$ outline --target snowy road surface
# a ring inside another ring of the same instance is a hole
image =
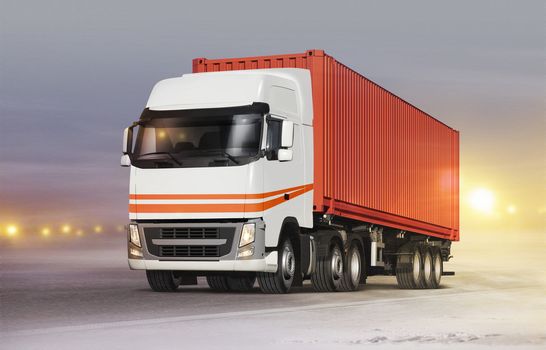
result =
[[[374,275],[360,291],[351,293],[314,293],[310,285],[295,289],[289,295],[263,295],[257,289],[251,293],[217,293],[210,291],[203,280],[196,286],[183,286],[174,294],[154,293],[148,289],[143,272],[128,270],[125,258],[124,237],[101,236],[84,238],[70,242],[54,241],[42,243],[24,242],[1,247],[0,304],[0,349],[198,349],[280,349],[284,348],[311,349],[387,349],[436,349],[447,348],[466,349],[497,348],[546,349],[546,286],[543,263],[544,241],[537,234],[538,242],[525,248],[512,244],[485,249],[477,242],[462,244],[453,251],[456,258],[444,266],[446,270],[456,270],[456,276],[443,278],[443,288],[436,290],[399,290],[393,277]],[[519,254],[509,253],[516,248]]]

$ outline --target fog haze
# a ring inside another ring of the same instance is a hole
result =
[[[159,80],[191,72],[192,57],[227,57],[302,52],[307,49],[321,49],[461,132],[462,200],[462,226],[497,225],[543,230],[546,212],[545,163],[545,57],[544,4],[540,1],[460,1],[454,2],[420,1],[304,2],[282,1],[261,4],[257,2],[103,1],[83,2],[65,1],[2,1],[0,23],[0,223],[17,222],[23,225],[57,224],[64,221],[81,222],[125,223],[127,219],[128,171],[119,167],[122,129],[139,117],[153,84]],[[465,211],[464,192],[474,186],[487,186],[495,192],[499,213],[507,204],[518,206],[518,214],[512,218],[484,218]]]

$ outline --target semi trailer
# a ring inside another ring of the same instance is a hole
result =
[[[309,50],[298,54],[216,59],[197,58],[193,60],[193,73],[157,82],[139,119],[124,131],[121,165],[130,167],[128,246],[128,262],[131,269],[144,270],[153,291],[173,292],[181,285],[196,284],[198,277],[205,277],[210,288],[220,291],[249,291],[257,284],[264,293],[285,293],[309,280],[315,290],[320,292],[355,291],[372,275],[395,275],[399,288],[438,288],[443,274],[443,263],[450,259],[451,242],[459,240],[459,132],[334,59],[321,50]]]

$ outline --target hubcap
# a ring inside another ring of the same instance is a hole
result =
[[[291,279],[294,276],[295,272],[295,260],[293,252],[288,248],[290,247],[284,247],[282,259],[282,270],[283,278],[287,280]]]
[[[419,279],[421,267],[421,263],[420,254],[417,252],[415,252],[413,258],[413,278],[416,283]]]
[[[361,266],[360,255],[359,253],[355,248],[352,253],[350,258],[351,276],[351,280],[353,284],[354,285],[355,285],[359,282],[360,276],[360,268]]]
[[[331,265],[332,273],[334,280],[338,280],[338,279],[342,278],[343,270],[343,263],[340,251],[337,248],[333,250],[332,255]]]
[[[439,283],[441,276],[442,271],[441,270],[441,265],[442,263],[441,258],[439,254],[437,254],[435,260],[435,268],[434,270],[436,282]]]

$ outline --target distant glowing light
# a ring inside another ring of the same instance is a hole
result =
[[[70,225],[66,224],[61,227],[61,230],[63,234],[68,234],[70,233],[72,229]]]
[[[470,203],[471,207],[477,211],[487,213],[492,213],[493,207],[495,200],[493,193],[489,190],[484,188],[478,188],[471,192],[469,198]]]
[[[95,233],[99,233],[103,232],[103,229],[101,225],[98,225],[94,226],[94,231]]]
[[[84,234],[83,230],[80,229],[76,231],[76,235],[80,237],[84,235]]]
[[[41,229],[41,235],[44,237],[49,237],[51,233],[51,230],[49,228],[45,227]]]
[[[13,237],[17,235],[18,233],[18,227],[15,225],[10,225],[8,226],[7,227],[6,232],[9,237]]]
[[[515,214],[517,212],[517,208],[513,205],[509,205],[506,210],[510,214]]]
[[[117,224],[116,229],[118,232],[123,232],[124,230],[124,226],[122,225],[118,225]]]
[[[166,132],[164,131],[160,131],[158,134],[159,138],[165,138],[166,134]]]

